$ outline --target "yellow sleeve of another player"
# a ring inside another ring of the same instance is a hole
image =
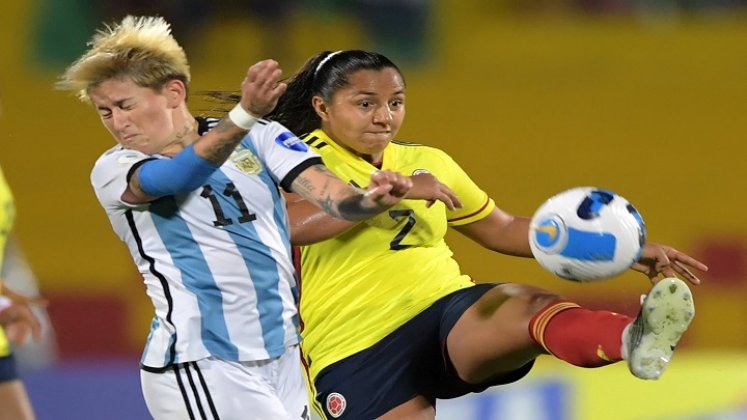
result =
[[[13,223],[15,212],[12,193],[7,183],[0,167],[0,269],[2,269],[6,242]],[[10,353],[10,347],[2,328],[0,328],[0,357],[8,356]],[[0,278],[0,292],[2,289],[2,281]]]

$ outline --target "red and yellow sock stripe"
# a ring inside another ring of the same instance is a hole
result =
[[[545,330],[551,319],[559,313],[565,310],[580,307],[579,305],[571,302],[563,301],[553,302],[542,309],[531,319],[529,326],[529,332],[531,337],[549,353],[552,354],[552,353],[545,344],[544,339]]]

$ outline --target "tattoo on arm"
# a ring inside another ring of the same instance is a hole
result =
[[[313,184],[311,180],[301,174],[294,180],[293,185],[293,191],[304,197],[308,197],[312,195],[315,189]]]
[[[323,165],[315,165],[310,168],[317,174],[323,175],[312,179],[302,173],[293,182],[293,190],[306,199],[313,202],[325,212],[337,218],[353,221],[365,219],[378,213],[380,209],[373,207],[363,207],[364,192],[349,186],[344,190],[340,190],[337,186],[341,184],[340,180]]]
[[[338,204],[339,213],[341,218],[352,221],[366,219],[379,213],[380,209],[375,207],[364,207],[362,201],[363,203],[364,194],[358,194],[360,195],[351,196],[344,199]]]
[[[334,199],[330,190],[330,181],[335,176],[322,165],[315,165],[310,168],[315,173],[324,175],[323,178],[314,177],[314,181],[303,173],[293,181],[293,190],[306,199],[313,202],[319,207],[327,213],[333,216],[340,218],[341,217]]]
[[[236,130],[234,126],[225,120],[222,120],[209,132],[218,137],[218,141],[214,142],[202,150],[206,153],[205,159],[215,164],[222,164],[230,155],[236,147],[245,136],[247,132],[231,133]]]

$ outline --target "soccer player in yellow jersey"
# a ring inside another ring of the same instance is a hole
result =
[[[36,300],[26,298],[13,292],[5,287],[0,277],[0,420],[27,420],[35,418],[25,389],[16,371],[16,365],[10,347],[9,338],[15,342],[23,343],[31,332],[37,339],[41,333],[39,321],[29,308],[29,304],[36,302]],[[0,168],[0,270],[2,267],[5,247],[14,221],[15,211],[13,196]]]
[[[345,181],[362,186],[372,171],[386,169],[413,176],[413,192],[424,185],[446,196],[436,202],[405,200],[386,212],[360,223],[338,221],[291,197],[288,204],[293,242],[302,246],[300,308],[305,362],[314,390],[315,407],[326,417],[346,419],[401,418],[434,419],[437,398],[451,398],[514,381],[526,375],[537,356],[548,353],[577,366],[596,367],[626,359],[633,375],[646,379],[657,379],[671,359],[672,350],[694,315],[690,291],[679,275],[695,285],[701,281],[688,268],[707,269],[702,263],[668,246],[648,242],[635,269],[644,273],[655,283],[637,318],[607,311],[591,311],[548,291],[516,283],[476,284],[460,270],[443,238],[449,226],[490,250],[514,256],[532,257],[528,241],[529,219],[504,212],[445,152],[429,146],[393,141],[405,116],[405,81],[397,66],[381,54],[352,50],[317,54],[287,83],[289,87],[270,116],[298,134],[321,155],[328,168]]]

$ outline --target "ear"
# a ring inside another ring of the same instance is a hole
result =
[[[183,104],[186,100],[187,92],[187,88],[181,80],[176,79],[172,79],[165,84],[161,92],[161,94],[166,97],[168,106],[172,108],[175,108]]]
[[[321,119],[323,121],[329,121],[329,115],[327,106],[323,98],[315,95],[311,100],[311,104],[314,109],[316,113]]]

